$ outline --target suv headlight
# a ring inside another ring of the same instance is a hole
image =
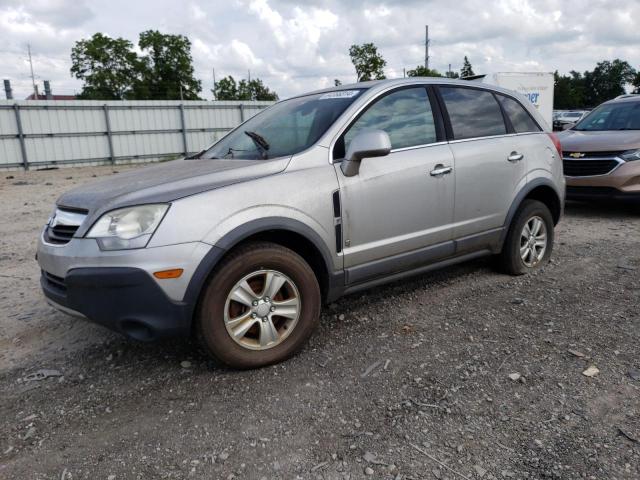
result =
[[[144,248],[159,225],[169,206],[165,204],[151,204],[124,208],[111,211],[106,213],[95,223],[86,236],[88,238],[96,238],[101,250],[115,250]]]
[[[631,150],[624,152],[619,156],[626,161],[629,161],[640,160],[640,149],[635,149],[637,150]]]

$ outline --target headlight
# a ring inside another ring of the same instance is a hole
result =
[[[629,161],[640,160],[640,149],[636,149],[638,150],[630,150],[625,152],[620,155],[620,157],[626,161]]]
[[[119,209],[106,213],[95,223],[86,236],[88,238],[95,238],[102,250],[114,250],[144,248],[160,223],[169,206],[165,204],[157,204],[153,205],[143,205]]]

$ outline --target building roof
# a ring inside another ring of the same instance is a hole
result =
[[[55,94],[51,96],[52,101],[53,100],[75,100],[78,98],[74,95],[55,95]],[[26,98],[26,100],[46,100],[48,99],[46,95],[44,94],[38,94],[37,99],[33,93]]]

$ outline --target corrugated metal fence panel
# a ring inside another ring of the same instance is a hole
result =
[[[185,138],[188,152],[197,152],[223,136],[228,131],[273,103],[269,102],[204,101],[0,101],[0,167],[16,167],[24,164],[16,115],[16,104],[21,122],[25,152],[30,166],[75,163],[103,163],[114,158],[116,162],[125,161],[154,160],[182,155],[185,150]],[[113,148],[110,148],[109,132]]]

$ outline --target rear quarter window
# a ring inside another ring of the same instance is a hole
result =
[[[496,94],[500,101],[516,133],[537,132],[541,131],[541,129],[522,105],[514,99],[503,95]]]
[[[463,139],[499,135],[507,133],[501,109],[493,94],[489,91],[477,89],[460,87],[440,87],[440,92],[448,114],[455,139]]]

